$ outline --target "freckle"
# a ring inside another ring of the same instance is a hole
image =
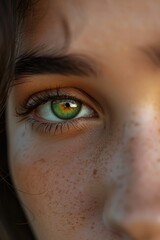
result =
[[[93,173],[94,176],[97,175],[97,169],[95,169],[94,168]]]
[[[130,138],[130,142],[132,142],[136,140],[134,139],[136,138],[132,137]]]
[[[160,158],[156,160],[158,161],[156,162],[160,162]]]
[[[132,111],[132,114],[135,115],[137,113],[134,111]]]
[[[131,125],[132,124],[135,126],[139,126],[139,123],[135,121],[131,121]]]
[[[42,157],[39,161],[43,163],[45,163],[45,159],[43,158]]]

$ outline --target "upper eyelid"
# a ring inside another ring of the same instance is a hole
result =
[[[80,89],[76,88],[61,88],[57,87],[58,88],[50,89],[46,89],[44,90],[33,94],[29,97],[21,104],[19,109],[16,110],[16,116],[19,117],[27,116],[30,113],[37,107],[44,103],[44,104],[49,101],[53,100],[53,96],[55,96],[55,98],[58,98],[58,96],[62,98],[73,99],[77,101],[79,101],[84,105],[86,105],[91,108],[99,115],[98,110],[97,112],[98,105],[95,100],[94,98],[93,98],[84,91]],[[89,100],[89,101],[82,99],[79,98],[75,96],[77,94],[66,94],[62,95],[62,92],[66,92],[64,91],[67,89],[72,89],[77,90],[77,91],[82,93],[82,95],[86,96]],[[46,100],[43,99],[45,98],[44,96],[46,93]],[[94,104],[90,104],[93,100]],[[36,104],[36,101],[38,101],[40,102]],[[35,100],[35,102],[32,106],[32,104]],[[96,110],[95,107],[95,103],[96,105]],[[30,102],[33,101],[32,103]],[[63,89],[63,91],[61,90]],[[40,100],[41,98],[41,102]],[[54,94],[55,93],[57,94]]]
[[[41,95],[46,93],[46,91],[42,91],[44,92],[41,92],[37,94],[31,96],[31,97],[27,103],[27,105],[31,104],[31,101],[36,103],[36,100],[40,100],[41,98],[42,102],[42,103],[46,103],[46,102],[55,100],[60,98],[63,99],[71,99],[76,100],[82,102],[82,100],[76,97],[74,97],[70,95],[65,94],[63,95],[57,94],[53,95],[52,92],[47,92],[48,96],[47,94],[45,97]],[[40,101],[38,105],[37,103],[37,106],[41,105]]]

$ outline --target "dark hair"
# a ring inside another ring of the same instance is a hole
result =
[[[14,46],[14,29],[15,25],[14,22],[14,18],[13,5],[11,0],[8,1],[2,0],[0,2],[0,105],[1,113],[4,108],[5,104],[4,104],[6,99],[9,85],[9,81],[7,81],[13,73],[13,65],[11,59],[13,58]],[[9,69],[10,71],[7,70]]]
[[[11,180],[8,166],[7,155],[6,126],[5,128],[5,113],[6,103],[7,97],[9,92],[10,84],[14,76],[15,49],[15,41],[18,35],[18,27],[22,26],[24,14],[28,8],[30,1],[28,0],[0,0],[0,178],[0,240],[29,240],[34,239],[28,223],[23,212],[19,202]]]

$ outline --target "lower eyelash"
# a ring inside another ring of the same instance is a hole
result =
[[[68,121],[59,122],[55,123],[45,122],[41,122],[33,118],[27,118],[26,121],[27,124],[28,122],[31,127],[33,131],[34,130],[38,131],[42,134],[46,134],[46,135],[51,133],[51,131],[53,135],[62,134],[63,134],[65,130],[66,132],[70,131],[70,129],[71,127],[77,130],[79,130],[83,128],[85,124],[80,123],[79,120],[76,119]]]

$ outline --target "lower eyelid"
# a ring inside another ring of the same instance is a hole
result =
[[[90,124],[89,122],[88,120],[90,119],[83,118],[75,119],[67,121],[59,122],[55,123],[47,122],[42,122],[33,118],[33,116],[31,116],[28,120],[27,118],[27,123],[31,126],[32,130],[43,135],[60,136],[64,135],[64,137],[69,137],[72,135],[76,135],[83,132],[86,132],[86,130]],[[89,124],[87,124],[88,122]]]

